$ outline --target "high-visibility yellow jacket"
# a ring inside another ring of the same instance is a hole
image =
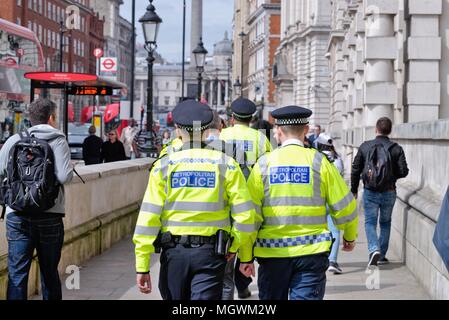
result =
[[[340,230],[344,230],[344,239],[351,242],[357,238],[358,217],[356,209],[356,201],[337,169],[327,159],[323,154],[313,149],[307,149],[298,145],[292,144],[277,149],[271,153],[261,157],[254,167],[248,180],[248,186],[254,203],[259,214],[257,219],[261,225],[258,234],[254,250],[254,257],[294,257],[315,254],[329,251],[332,243],[332,238],[327,226],[326,215],[326,203],[335,224]]]
[[[168,153],[178,151],[182,148],[183,144],[182,140],[178,137],[173,140],[166,146],[162,149],[160,153],[159,158],[164,156]]]
[[[234,143],[240,148],[245,151],[247,164],[251,166],[256,163],[257,159],[264,154],[272,151],[272,147],[269,140],[263,133],[259,131],[244,125],[236,125],[229,128],[223,129],[220,135],[220,139],[228,143]]]
[[[230,232],[233,239],[230,252],[237,252],[243,262],[252,260],[252,251],[257,232],[256,227],[256,213],[242,172],[235,160],[216,150],[201,148],[188,148],[184,146],[181,151],[172,153],[158,160],[151,171],[148,186],[141,207],[133,239],[135,244],[136,266],[137,272],[149,272],[150,254],[154,252],[153,243],[160,231],[165,232],[169,231],[174,235],[189,235],[212,236],[220,229]]]

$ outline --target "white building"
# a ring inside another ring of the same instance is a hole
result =
[[[449,39],[445,31],[449,26],[449,0],[332,0],[332,33],[327,52],[330,67],[331,91],[329,128],[333,136],[341,139],[341,149],[349,167],[361,143],[375,136],[374,127],[378,118],[386,116],[393,120],[394,126],[392,138],[404,147],[411,174],[397,185],[398,198],[394,209],[390,244],[391,250],[397,253],[434,299],[449,299],[449,275],[433,245],[432,239],[442,200],[449,183],[449,171],[444,159],[449,158],[449,93],[448,89],[449,69]]]
[[[314,111],[311,120],[311,124],[319,124],[326,129],[329,122],[329,114],[330,90],[328,61],[325,56],[331,30],[331,0],[281,0],[281,42],[276,54],[276,59],[274,80],[276,84],[276,105],[281,106],[294,104],[306,107]]]

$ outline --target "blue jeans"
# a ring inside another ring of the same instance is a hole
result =
[[[365,189],[364,188],[363,199],[363,203],[365,214],[365,229],[368,242],[368,249],[369,253],[376,251],[380,251],[381,257],[385,257],[388,250],[390,234],[392,213],[396,198],[396,191],[380,192],[375,192]],[[380,235],[378,238],[377,229],[378,220],[379,220],[380,230]]]
[[[58,272],[58,266],[60,259],[64,236],[64,228],[62,218],[55,215],[45,214],[33,215],[33,216],[14,213],[7,214],[6,225],[6,231],[8,243],[8,279],[7,300],[26,300],[28,296],[27,290],[29,273],[34,251],[36,248],[40,269],[42,293],[44,300],[62,300],[62,295],[61,284]]]
[[[329,231],[330,231],[334,240],[332,247],[331,252],[329,256],[329,261],[333,262],[337,262],[339,248],[340,242],[340,231],[335,225],[330,214],[327,215],[328,225]]]
[[[321,300],[324,298],[326,283],[326,271],[329,265],[328,254],[316,254],[312,255],[292,258],[257,258],[259,265],[258,276],[259,300],[286,300],[290,297],[290,300]]]

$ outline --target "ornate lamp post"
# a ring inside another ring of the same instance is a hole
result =
[[[238,76],[233,86],[234,87],[234,91],[235,97],[240,97],[241,95],[242,88],[242,84],[241,84],[239,79]]]
[[[145,41],[145,48],[148,53],[148,59],[147,57],[148,67],[148,74],[147,97],[147,131],[152,133],[153,119],[153,64],[155,59],[153,55],[155,50],[157,46],[156,42],[158,34],[160,24],[162,23],[162,19],[155,13],[155,8],[152,4],[153,0],[149,0],[150,3],[146,10],[145,15],[138,20],[142,24]]]
[[[202,81],[202,74],[204,71],[206,56],[208,52],[204,47],[204,45],[201,37],[198,45],[192,52],[194,55],[196,64],[196,68],[198,73],[198,101],[201,101]]]

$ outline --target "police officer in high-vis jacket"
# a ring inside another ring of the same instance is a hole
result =
[[[236,251],[243,262],[252,261],[252,251],[256,235],[255,210],[248,191],[244,177],[237,163],[221,151],[213,149],[202,143],[201,139],[206,136],[205,132],[213,119],[213,113],[208,106],[191,100],[180,103],[173,111],[173,119],[184,144],[181,150],[166,155],[157,160],[151,172],[147,189],[144,196],[133,239],[135,244],[137,284],[142,293],[151,293],[150,266],[150,255],[157,247],[162,247],[159,287],[163,299],[170,300],[186,299],[199,300],[221,299],[226,258],[230,259]]]
[[[259,157],[268,152],[272,152],[272,146],[269,140],[263,132],[249,127],[250,122],[257,109],[255,104],[251,100],[241,97],[232,102],[231,106],[232,116],[231,121],[232,127],[223,129],[220,135],[220,139],[236,147],[236,158],[240,165],[244,164],[244,172],[247,172],[247,178],[249,173]],[[248,298],[251,294],[248,287],[253,279],[243,276],[239,271],[240,261],[237,259],[235,267],[235,285],[237,289],[239,298]]]
[[[272,150],[272,147],[268,138],[262,132],[249,127],[250,122],[257,108],[253,102],[245,98],[241,97],[231,103],[232,116],[231,121],[232,127],[223,129],[220,135],[220,139],[228,143],[236,144],[238,148],[239,148],[246,153],[246,160],[249,166],[254,165],[258,158],[262,155]]]
[[[355,201],[349,189],[335,167],[326,158],[323,154],[313,149],[306,149],[303,144],[308,120],[312,113],[310,110],[296,106],[290,106],[275,110],[272,114],[275,119],[275,137],[282,146],[271,153],[261,157],[253,169],[248,181],[248,185],[253,201],[258,208],[261,226],[254,249],[254,255],[260,265],[258,279],[259,299],[287,300],[289,295],[291,300],[319,300],[324,298],[329,253],[332,243],[332,236],[327,227],[326,210],[327,204],[335,225],[343,232],[344,250],[349,252],[353,249],[357,235],[358,218]],[[254,274],[253,264],[242,264],[241,268],[246,275]]]

